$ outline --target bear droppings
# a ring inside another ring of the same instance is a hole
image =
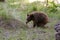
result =
[[[56,40],[60,40],[60,23],[59,23],[55,25],[54,28],[56,32],[55,37]]]

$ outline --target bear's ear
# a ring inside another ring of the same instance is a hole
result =
[[[30,16],[30,17],[34,17],[32,13]]]
[[[29,16],[29,14],[26,15]]]

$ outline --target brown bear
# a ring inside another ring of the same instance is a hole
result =
[[[48,23],[48,16],[45,14],[41,12],[35,11],[31,12],[33,13],[27,14],[27,19],[26,24],[31,21],[33,21],[33,27],[38,26],[38,27],[41,26],[41,27]]]

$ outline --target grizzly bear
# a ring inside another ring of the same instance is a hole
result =
[[[48,16],[45,14],[41,12],[35,11],[31,12],[33,13],[27,14],[27,18],[26,21],[27,19],[26,24],[31,21],[33,21],[33,27],[37,26],[40,27],[38,26],[44,27],[44,25],[48,23]]]

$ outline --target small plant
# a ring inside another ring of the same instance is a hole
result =
[[[57,10],[57,5],[53,2],[48,2],[50,3],[48,7],[48,11],[51,12],[55,13]]]

